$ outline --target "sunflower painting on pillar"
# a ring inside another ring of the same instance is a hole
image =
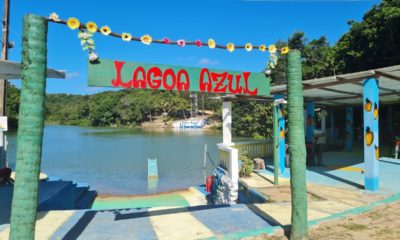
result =
[[[374,78],[364,80],[363,85],[363,99],[364,121],[364,154],[365,176],[365,190],[376,191],[379,189],[379,126],[378,122],[379,118],[379,93],[378,80]]]
[[[286,169],[285,164],[285,121],[284,108],[284,104],[280,103],[276,105],[277,117],[277,125],[278,133],[277,131],[278,143],[278,152],[279,170],[279,174],[284,174]],[[276,100],[284,100],[284,96],[282,95],[275,95],[274,98]]]

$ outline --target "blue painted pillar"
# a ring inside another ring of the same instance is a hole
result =
[[[379,189],[379,161],[378,163],[379,155],[379,126],[378,122],[379,118],[379,93],[378,80],[374,78],[370,78],[363,81],[363,100],[364,122],[364,154],[365,176],[365,190],[376,191]]]
[[[331,112],[331,136],[332,142],[336,142],[337,139],[336,134],[335,119],[335,115],[334,113],[336,112],[332,111]]]
[[[286,168],[285,167],[285,124],[284,107],[284,103],[280,103],[276,105],[278,118],[278,123],[277,125],[279,134],[278,135],[278,154],[279,168],[279,172],[281,175],[285,173]],[[285,101],[284,100],[284,96],[282,95],[275,95],[273,100],[282,100],[281,102]]]
[[[353,122],[353,108],[351,107],[347,107],[346,110],[346,148],[345,146],[346,151],[352,151],[353,141],[354,137]]]
[[[312,142],[314,141],[314,137],[315,115],[315,111],[314,113],[315,106],[314,102],[309,102],[308,104],[307,102],[306,115],[307,113],[306,124],[306,142]]]

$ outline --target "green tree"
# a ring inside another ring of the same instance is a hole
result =
[[[7,89],[7,95],[6,110],[6,114],[8,118],[8,123],[10,128],[16,128],[18,125],[19,104],[20,100],[20,90],[16,88],[13,84],[8,84]]]
[[[383,0],[381,4],[375,6],[365,14],[362,22],[349,21],[350,30],[342,36],[338,42],[334,47],[334,56],[336,60],[338,69],[340,73],[346,73],[377,68],[400,64],[400,1],[396,0]]]

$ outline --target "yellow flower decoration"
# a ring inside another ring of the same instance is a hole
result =
[[[209,39],[208,42],[209,49],[210,48],[212,49],[216,47],[216,42],[212,39]]]
[[[123,41],[129,41],[133,38],[132,37],[130,33],[127,33],[125,32],[121,34],[121,37]]]
[[[251,43],[247,43],[245,46],[245,50],[249,52],[250,51],[252,51],[253,47]]]
[[[102,34],[107,36],[108,35],[111,33],[111,29],[107,26],[104,26],[100,28],[100,31]]]
[[[233,43],[228,43],[226,47],[229,52],[233,52],[235,49],[235,47]]]
[[[152,41],[152,37],[150,35],[146,34],[147,35],[144,35],[140,38],[142,43],[147,45],[151,45],[150,44]]]
[[[96,23],[92,22],[88,22],[86,25],[87,30],[92,33],[95,33],[97,31],[97,27]]]
[[[266,51],[267,48],[266,45],[263,44],[259,46],[259,50],[263,52]]]
[[[68,27],[73,30],[79,28],[80,24],[79,20],[76,18],[72,17],[68,19],[67,22]]]
[[[277,50],[276,46],[272,44],[272,45],[269,46],[268,49],[270,53],[275,53]]]
[[[281,50],[281,54],[283,55],[288,53],[289,51],[289,47],[285,46],[287,47],[283,47]]]

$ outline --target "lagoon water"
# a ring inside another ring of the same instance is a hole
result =
[[[202,169],[203,161],[204,144],[208,144],[208,150],[214,162],[218,165],[218,153],[216,144],[222,141],[222,132],[218,131],[186,130],[185,131],[128,129],[79,127],[73,126],[49,125],[45,127],[41,171],[48,175],[68,180],[87,183],[101,194],[113,194],[120,195],[153,193],[185,188],[196,185],[203,184],[205,175],[209,175],[214,167],[208,160],[206,171]],[[147,179],[147,158],[158,158],[158,165],[159,179],[156,188],[149,189]],[[16,132],[9,132],[7,136],[9,141],[7,157],[11,167],[15,168],[16,148]]]

